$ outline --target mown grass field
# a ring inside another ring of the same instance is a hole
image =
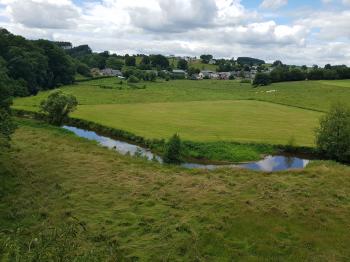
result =
[[[328,261],[347,261],[350,256],[350,236],[347,230],[350,226],[350,168],[330,162],[314,162],[308,169],[268,174],[234,169],[212,171],[190,170],[160,165],[128,157],[100,147],[92,142],[81,139],[61,129],[22,119],[14,136],[12,149],[0,156],[0,229],[0,261],[7,261],[123,261]]]
[[[263,102],[255,101],[206,101],[139,104],[118,104],[96,105],[82,105],[72,116],[116,128],[121,128],[148,138],[167,138],[175,133],[179,133],[183,139],[193,141],[229,141],[248,142],[279,144],[286,144],[293,136],[297,144],[313,146],[314,130],[322,113]]]
[[[196,141],[228,141],[251,142],[278,144],[287,144],[293,137],[297,145],[310,146],[314,145],[314,130],[322,113],[327,111],[331,104],[340,100],[349,103],[350,99],[350,81],[312,81],[281,83],[271,85],[266,87],[252,88],[250,84],[243,84],[236,81],[187,81],[189,80],[149,83],[140,84],[146,85],[146,89],[136,89],[128,87],[126,83],[120,84],[120,80],[111,78],[89,81],[61,88],[66,92],[75,95],[78,99],[80,105],[74,116],[88,120],[92,120],[104,125],[126,130],[150,138],[167,138],[177,131],[184,139]],[[38,110],[38,106],[41,100],[47,96],[49,92],[43,92],[34,97],[16,99],[14,104],[15,108]]]

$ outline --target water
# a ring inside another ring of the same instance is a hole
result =
[[[101,145],[108,148],[113,149],[124,155],[138,156],[161,163],[163,162],[161,158],[150,151],[139,146],[135,145],[125,142],[113,139],[103,136],[99,135],[92,131],[89,131],[82,129],[70,126],[63,126],[63,128],[72,132],[78,136],[90,140],[97,141]]]
[[[185,163],[180,166],[190,169],[201,169],[214,170],[220,168],[240,168],[259,171],[269,172],[273,172],[294,169],[298,169],[305,168],[310,162],[310,160],[300,158],[293,156],[268,156],[261,160],[260,161],[243,164],[231,165],[209,165],[193,163]],[[124,155],[139,156],[156,162],[163,163],[163,161],[161,157],[154,154],[149,150],[136,145],[99,135],[94,132],[70,126],[63,126],[63,128],[72,132],[78,136],[91,140],[96,141],[101,145],[108,148],[115,150]]]

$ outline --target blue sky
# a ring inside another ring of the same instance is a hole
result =
[[[198,56],[203,53],[210,53],[217,57],[253,56],[270,61],[278,59],[291,64],[350,64],[350,0],[200,0],[53,0],[0,0],[0,26],[31,39],[45,38],[51,40],[70,41],[75,45],[88,44],[96,51],[108,51],[121,54],[130,53],[154,53]]]

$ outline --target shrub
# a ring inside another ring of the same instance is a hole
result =
[[[73,112],[76,108],[78,104],[78,103],[75,97],[71,95],[67,94],[65,94],[61,91],[54,91],[49,95],[47,99],[42,101],[40,107],[41,111],[47,113],[48,115],[48,119],[49,123],[56,125],[61,125],[66,118],[67,118],[69,113]]]
[[[136,76],[132,75],[128,78],[128,83],[138,83],[139,81],[139,80]]]
[[[265,86],[270,84],[271,83],[271,79],[269,75],[265,73],[257,73],[253,81],[253,86]]]
[[[319,151],[324,154],[328,157],[335,160],[350,163],[350,109],[347,105],[343,104],[334,104],[328,114],[322,117],[320,121],[320,126],[316,132],[316,144]]]
[[[182,153],[182,149],[181,140],[178,134],[174,134],[173,136],[166,145],[164,157],[163,159],[165,163],[172,164],[180,164],[182,161],[182,156],[181,158]]]

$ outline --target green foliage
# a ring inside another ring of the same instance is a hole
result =
[[[177,68],[184,70],[187,70],[188,68],[188,62],[184,59],[180,59],[177,64]]]
[[[76,72],[81,75],[85,77],[92,77],[90,70],[90,68],[85,64],[77,60],[76,61]]]
[[[265,61],[259,59],[248,57],[238,57],[237,59],[237,63],[243,66],[244,65],[260,65],[265,64]]]
[[[350,163],[350,106],[343,104],[339,103],[332,106],[330,110],[326,115],[321,118],[320,122],[320,126],[316,132],[316,143],[319,150],[328,157],[338,161]]]
[[[199,74],[200,73],[200,69],[192,67],[191,66],[188,70],[188,75],[191,76],[195,74]]]
[[[41,111],[47,113],[49,123],[56,125],[61,125],[66,118],[68,117],[69,113],[73,112],[76,108],[78,104],[77,100],[76,99],[73,95],[65,94],[61,91],[59,90],[51,93],[46,100],[43,100],[40,105]]]
[[[127,79],[128,83],[138,83],[139,81],[139,80],[136,76],[132,75],[130,77],[129,75],[128,81]]]
[[[136,66],[136,58],[133,56],[128,56],[128,54],[125,58],[125,65],[128,66]]]
[[[213,56],[209,54],[204,54],[200,56],[201,59],[204,64],[208,64],[211,59],[213,59]]]
[[[265,86],[270,84],[271,82],[271,80],[269,75],[265,73],[257,73],[253,81],[253,86]]]
[[[10,106],[12,103],[11,95],[12,97],[13,91],[8,84],[9,79],[4,71],[0,71],[0,152],[1,150],[4,146],[8,146],[8,142],[10,139],[10,135],[14,132],[15,128],[15,126],[10,115]]]
[[[124,61],[116,57],[109,57],[106,61],[106,67],[111,68],[117,70],[121,70],[124,65]]]
[[[22,37],[13,35],[4,29],[0,29],[0,55],[0,65],[5,71],[9,78],[10,86],[14,96],[24,96],[30,94],[34,95],[40,90],[52,89],[59,85],[63,85],[73,83],[76,69],[72,58],[66,54],[64,50],[52,42],[43,40],[33,41],[29,41]]]
[[[166,146],[164,155],[163,159],[165,163],[172,164],[180,164],[182,161],[182,145],[181,140],[178,134],[174,134],[170,139]]]
[[[168,69],[169,65],[169,61],[165,56],[161,55],[151,55],[150,57],[151,65],[154,67],[161,69]]]

